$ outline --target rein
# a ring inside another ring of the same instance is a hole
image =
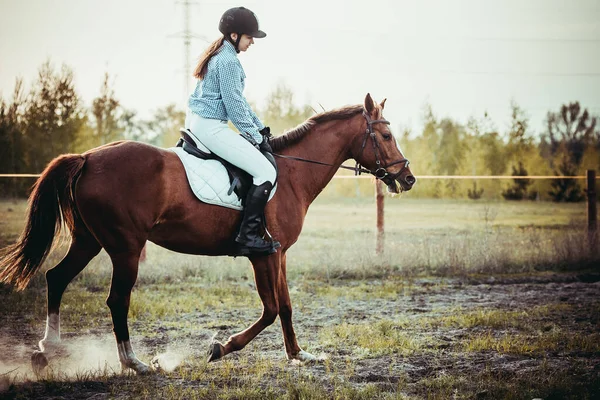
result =
[[[306,159],[298,157],[284,155],[272,153],[275,156],[281,158],[294,160],[321,165],[327,166],[331,166],[335,167],[335,165],[318,161],[314,160]],[[341,168],[357,172],[357,167],[349,167],[344,165],[340,165],[339,168]],[[359,168],[358,171],[360,172],[369,173],[373,173],[369,170],[364,168]]]
[[[365,112],[363,112],[363,116],[365,117],[367,124],[366,134],[363,140],[359,157],[361,156],[366,146],[366,143],[369,136],[373,139],[373,144],[376,160],[376,167],[375,171],[370,170],[362,167],[360,163],[357,160],[355,167],[350,167],[342,165],[338,167],[356,172],[355,175],[359,175],[362,173],[368,173],[381,180],[388,185],[391,185],[393,181],[397,178],[410,163],[408,159],[404,158],[382,166],[380,158],[380,148],[377,140],[376,133],[372,126],[377,123],[383,123],[388,125],[391,123],[385,119],[371,120],[370,116]],[[335,167],[335,165],[329,163],[297,157],[271,153],[275,156],[281,158],[305,162],[314,164]],[[395,174],[391,174],[385,169],[389,167],[400,163],[404,163],[403,167]]]

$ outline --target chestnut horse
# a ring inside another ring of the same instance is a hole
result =
[[[70,231],[72,239],[68,252],[59,264],[46,272],[47,288],[47,319],[45,335],[32,359],[43,367],[47,363],[45,355],[57,349],[60,342],[60,326],[59,309],[63,293],[68,285],[104,247],[111,259],[113,268],[110,292],[106,301],[111,313],[121,366],[142,374],[151,368],[137,358],[131,346],[127,320],[131,291],[136,281],[140,254],[147,239],[172,251],[201,255],[227,255],[233,243],[241,218],[239,211],[199,202],[190,190],[182,164],[174,152],[138,142],[124,141],[100,147],[79,155],[72,154],[59,156],[50,163],[35,184],[30,198],[26,226],[18,242],[5,249],[0,257],[0,282],[13,283],[21,290],[25,288],[50,251],[56,234],[64,223]],[[409,190],[416,181],[382,114],[385,101],[377,105],[368,93],[363,105],[345,107],[313,116],[296,128],[274,139],[272,147],[278,156],[279,175],[277,192],[265,209],[269,231],[282,244],[275,254],[249,257],[253,267],[256,285],[263,307],[261,317],[245,330],[230,337],[225,344],[214,342],[209,349],[210,362],[244,347],[279,316],[281,322],[287,358],[307,361],[316,359],[298,346],[292,323],[292,310],[286,278],[286,252],[298,239],[309,206],[331,179],[344,161],[352,158],[387,184],[390,191]],[[310,159],[315,162],[302,162],[292,158]]]

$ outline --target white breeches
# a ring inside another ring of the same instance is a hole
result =
[[[190,111],[187,116],[185,125],[203,145],[220,157],[247,172],[253,177],[253,184],[258,186],[268,181],[274,184],[276,177],[276,171],[272,164],[263,156],[261,152],[240,135],[229,128],[227,121],[223,121],[204,118]]]

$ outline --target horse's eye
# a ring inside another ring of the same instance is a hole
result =
[[[391,135],[389,134],[382,134],[382,135],[385,140],[389,140],[391,139]]]

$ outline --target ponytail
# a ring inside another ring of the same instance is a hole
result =
[[[208,64],[210,60],[217,52],[223,44],[225,39],[225,35],[212,43],[205,51],[200,58],[196,67],[194,71],[193,76],[198,79],[203,79],[207,72]]]

